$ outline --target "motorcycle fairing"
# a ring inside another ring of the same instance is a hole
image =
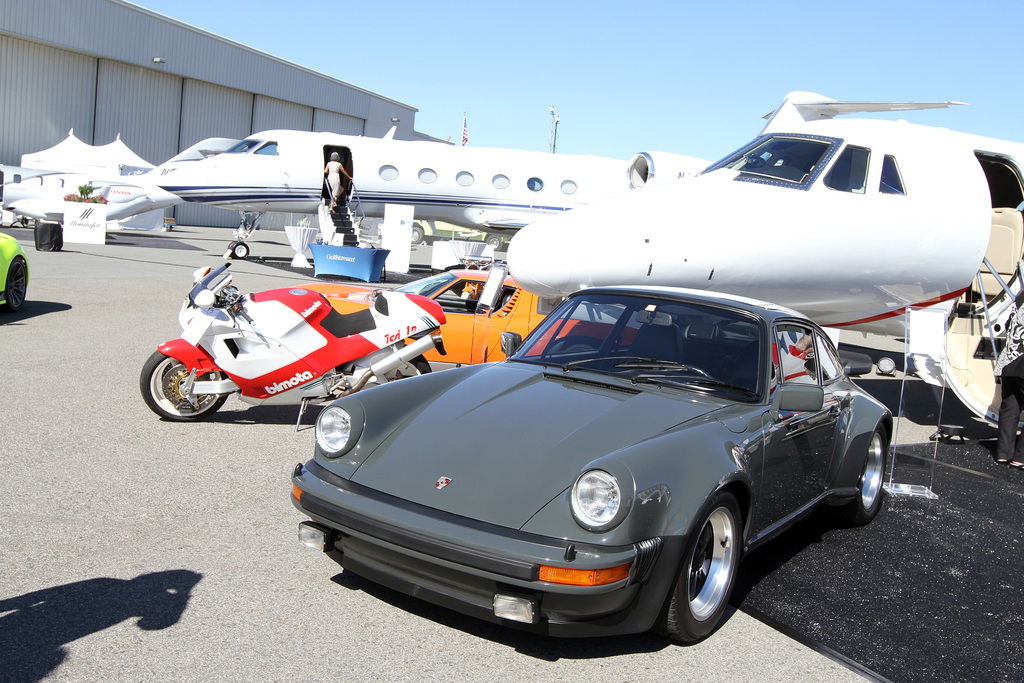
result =
[[[220,369],[211,355],[204,349],[195,346],[182,338],[178,338],[161,343],[158,347],[159,352],[182,363],[190,370],[196,370],[197,374],[202,374]]]

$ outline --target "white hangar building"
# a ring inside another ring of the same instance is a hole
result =
[[[71,129],[81,141],[99,146],[119,138],[138,155],[156,166],[203,139],[212,137],[241,138],[263,130],[279,128],[381,137],[397,124],[396,139],[429,139],[414,132],[415,108],[120,0],[1,0],[0,5],[0,164],[18,165],[22,154],[44,150],[63,140]],[[176,206],[175,216],[179,224],[237,226],[238,212],[190,204]]]

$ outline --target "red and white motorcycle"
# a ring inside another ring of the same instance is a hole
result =
[[[181,337],[162,343],[144,365],[139,382],[144,401],[157,415],[175,421],[203,420],[221,407],[229,395],[236,394],[247,404],[301,403],[299,421],[309,400],[332,400],[375,384],[430,371],[422,353],[440,345],[439,328],[446,318],[437,302],[421,296],[380,290],[332,303],[322,294],[298,287],[242,295],[234,285],[226,264],[216,269],[202,268],[194,273],[194,284],[180,310]]]

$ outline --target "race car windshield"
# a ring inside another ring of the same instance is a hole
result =
[[[430,295],[446,286],[455,280],[456,276],[450,272],[444,272],[436,275],[418,280],[395,289],[395,291],[429,297]]]

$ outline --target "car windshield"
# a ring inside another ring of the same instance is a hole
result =
[[[457,279],[455,275],[448,271],[412,282],[395,289],[395,291],[420,295],[428,297]]]
[[[567,300],[532,333],[513,356],[513,360],[559,367],[564,372],[595,372],[626,379],[635,384],[645,383],[677,386],[704,391],[729,391],[744,400],[754,400],[762,393],[761,350],[762,326],[759,319],[745,312],[694,302],[624,294],[580,294]]]

